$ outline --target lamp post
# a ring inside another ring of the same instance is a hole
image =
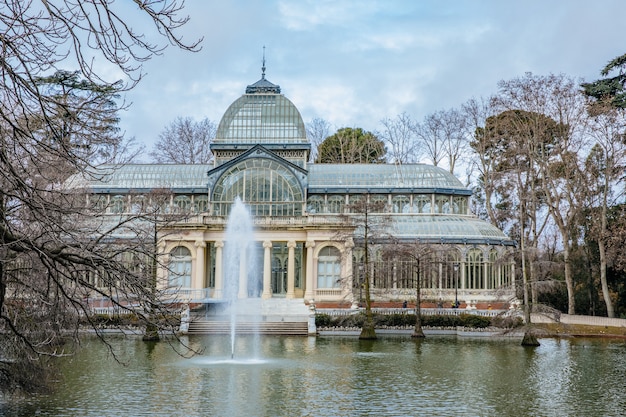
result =
[[[458,275],[459,265],[458,263],[454,263],[453,265],[455,278],[455,302],[454,307],[457,308],[458,308],[459,303],[458,302]]]

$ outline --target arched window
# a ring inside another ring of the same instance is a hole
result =
[[[175,212],[180,213],[186,213],[190,211],[191,207],[191,198],[188,196],[180,195],[175,197],[173,201],[174,205],[174,208]]]
[[[395,258],[395,264],[393,269],[394,283],[394,287],[401,288],[416,288],[418,274],[420,273],[419,268],[419,264],[416,260],[406,256],[400,256]],[[426,284],[423,280],[420,284],[422,288],[426,288]]]
[[[405,212],[405,206],[409,211],[410,207],[410,199],[408,196],[404,195],[397,195],[392,198],[392,209],[394,213],[401,213]]]
[[[370,203],[375,209],[375,211],[382,213],[390,211],[389,210],[388,199],[388,195],[371,195],[370,198]]]
[[[340,251],[335,247],[331,246],[327,246],[320,250],[318,258],[317,288],[340,288],[341,272],[341,256]]]
[[[328,211],[329,213],[333,213],[342,214],[344,210],[345,199],[344,196],[338,195],[335,195],[328,197]]]
[[[484,289],[484,259],[482,250],[475,248],[468,251],[466,259],[466,289]]]
[[[365,200],[368,197],[361,195],[349,195],[348,198],[349,206],[348,208],[350,212],[355,213],[359,213],[363,212],[364,208]]]
[[[445,258],[444,267],[442,273],[442,289],[453,289],[458,290],[461,286],[461,268],[460,255],[457,250],[453,250],[445,254]]]
[[[304,201],[304,194],[301,184],[293,172],[284,165],[276,161],[265,158],[251,158],[238,163],[224,172],[214,187],[213,194],[213,212],[217,215],[228,215],[233,202],[238,197],[245,203],[253,216],[292,216],[301,214]]]
[[[431,195],[420,194],[413,196],[413,208],[412,213],[424,213],[428,214],[431,213]]]
[[[500,286],[499,271],[500,268],[497,264],[498,254],[496,250],[492,249],[489,253],[489,258],[486,266],[487,272],[487,289],[495,289]]]
[[[171,288],[191,288],[191,252],[185,246],[179,246],[170,251],[169,274],[169,278],[168,283]]]
[[[446,214],[450,213],[450,197],[446,195],[436,195],[435,198],[435,213],[439,213]]]
[[[324,200],[323,196],[315,195],[308,197],[307,204],[307,212],[313,214],[320,214],[324,212]]]
[[[194,196],[193,203],[193,209],[195,213],[204,213],[208,211],[208,197],[205,195],[196,195],[198,196]]]
[[[145,212],[145,207],[147,202],[145,196],[143,195],[133,195],[131,199],[131,212],[135,214],[139,214]]]
[[[454,214],[457,214],[466,215],[468,210],[468,198],[464,196],[455,196],[453,199],[453,210]]]
[[[101,213],[105,212],[108,204],[108,200],[106,195],[92,195],[91,197],[91,201],[94,212]]]
[[[110,209],[111,213],[117,214],[121,214],[126,212],[126,208],[127,196],[121,195],[116,195],[111,198],[111,204]]]

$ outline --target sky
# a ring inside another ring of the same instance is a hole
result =
[[[380,120],[405,112],[418,122],[436,111],[457,108],[470,99],[490,96],[497,91],[498,81],[520,77],[529,71],[536,75],[563,74],[589,82],[599,78],[601,69],[612,59],[626,52],[625,0],[386,0],[378,1],[302,0],[185,0],[185,11],[191,19],[179,32],[185,40],[203,39],[200,51],[194,53],[170,47],[143,65],[144,79],[124,97],[130,108],[120,114],[120,126],[125,134],[150,149],[164,128],[178,117],[208,118],[217,124],[230,104],[244,94],[246,86],[260,80],[264,46],[267,80],[281,86],[282,93],[297,106],[305,123],[317,117],[328,121],[334,130],[343,127],[359,127],[371,131],[381,130]],[[134,27],[141,31],[143,22],[137,22]]]

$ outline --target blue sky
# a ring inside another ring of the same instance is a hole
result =
[[[149,148],[166,125],[179,116],[200,119],[207,117],[217,123],[228,106],[244,93],[246,85],[254,83],[261,77],[262,46],[266,46],[266,79],[281,86],[283,93],[299,108],[305,123],[316,117],[327,119],[335,129],[346,126],[377,130],[381,119],[406,112],[418,121],[438,110],[458,107],[471,98],[488,96],[496,91],[498,81],[514,78],[528,72],[541,75],[562,73],[589,81],[598,78],[600,69],[611,59],[626,52],[625,31],[626,1],[620,0],[430,0],[384,1],[186,0],[185,9],[192,19],[180,33],[187,39],[203,37],[202,50],[197,53],[184,52],[169,46],[163,54],[144,64],[145,79],[124,97],[132,106],[121,114],[121,128]]]

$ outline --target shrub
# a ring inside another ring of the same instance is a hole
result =
[[[480,316],[472,314],[462,314],[458,315],[422,315],[422,326],[429,327],[440,327],[449,328],[458,326],[472,328],[486,328],[492,326],[500,328],[514,328],[523,324],[520,317],[504,316],[490,317]],[[361,311],[360,313],[334,317],[322,313],[316,315],[316,325],[319,327],[344,327],[349,328],[362,327],[365,320],[365,314]],[[389,315],[375,314],[373,316],[375,327],[409,327],[415,325],[416,315],[412,314],[393,314]]]
[[[317,327],[330,327],[331,322],[332,324],[333,319],[330,315],[326,314],[316,314],[315,319],[315,323]]]
[[[459,316],[460,326],[472,328],[486,328],[490,326],[491,322],[490,317],[487,317],[470,314],[461,314]]]
[[[430,327],[455,327],[459,325],[460,321],[457,315],[429,315],[427,316],[422,316],[422,325]]]

